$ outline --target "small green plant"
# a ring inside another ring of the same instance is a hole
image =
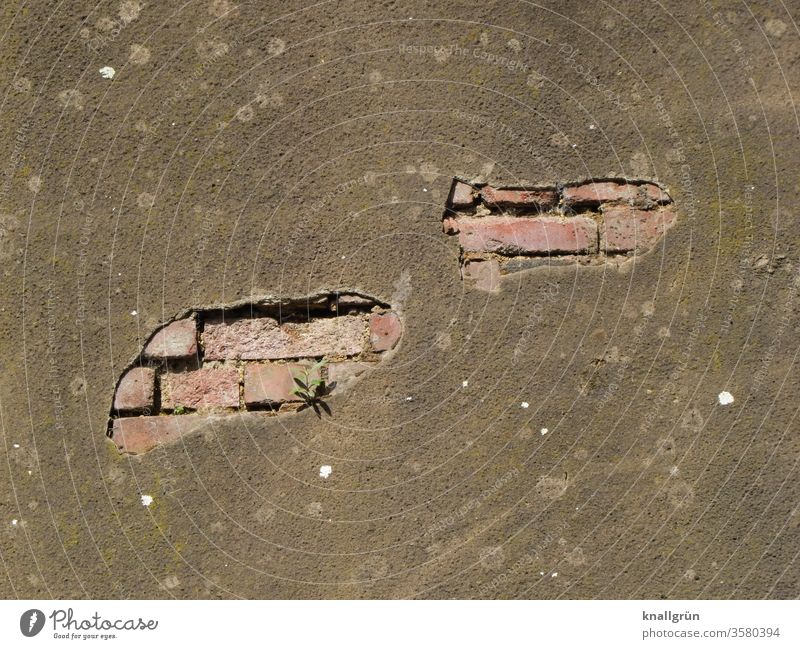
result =
[[[186,413],[186,408],[182,405],[176,405],[173,410],[174,415],[181,415]]]
[[[329,362],[324,358],[303,370],[300,374],[293,376],[294,383],[296,384],[292,391],[292,394],[299,397],[306,405],[312,407],[318,415],[320,406],[329,414],[331,413],[322,400],[328,390],[325,381],[322,377],[322,372]]]

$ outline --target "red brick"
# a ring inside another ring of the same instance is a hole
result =
[[[443,230],[444,234],[454,234],[458,232],[458,220],[452,217],[445,217],[442,222]]]
[[[303,323],[285,323],[281,325],[273,318],[265,317],[206,321],[203,337],[205,359],[210,360],[234,359],[255,360],[268,360],[294,358],[332,356],[352,356],[360,353],[365,349],[366,325],[363,317],[356,315],[346,315],[337,317],[323,318]]]
[[[558,198],[556,190],[544,188],[524,190],[518,189],[498,189],[488,186],[481,188],[481,197],[484,203],[492,207],[526,209],[541,211],[549,210],[557,204]]]
[[[310,369],[310,364],[297,363],[287,364],[264,364],[248,363],[245,368],[244,391],[245,406],[259,406],[301,400],[293,391],[297,386],[293,377],[303,378],[305,370]],[[309,375],[311,380],[319,378],[319,371],[315,371]]]
[[[463,278],[472,280],[475,287],[482,290],[494,292],[500,290],[500,268],[499,261],[495,259],[477,260],[467,260],[464,265],[462,273]]]
[[[133,367],[125,373],[118,386],[114,400],[114,409],[123,412],[152,412],[155,406],[155,370],[148,367]]]
[[[125,417],[113,420],[112,437],[113,441],[121,451],[130,454],[142,454],[160,444],[171,443],[196,430],[209,420],[197,415],[173,415],[169,416]]]
[[[675,222],[675,213],[669,210],[640,210],[625,206],[603,208],[602,244],[605,251],[612,252],[644,251],[651,248]]]
[[[402,334],[402,326],[399,317],[394,312],[388,312],[383,314],[373,314],[370,319],[370,337],[373,349],[376,351],[386,351],[392,349],[398,342]]]
[[[197,353],[197,337],[196,324],[193,318],[186,318],[170,323],[155,334],[145,347],[143,356],[150,358],[181,359],[195,357]]]
[[[493,217],[478,219],[459,220],[459,240],[463,250],[478,252],[496,252],[509,255],[522,254],[560,254],[593,253],[597,251],[597,224],[592,219],[578,216],[569,218],[552,216],[542,216],[533,218]]]
[[[450,201],[450,206],[459,209],[464,208],[468,208],[474,205],[475,201],[475,197],[472,186],[466,183],[459,181],[455,181],[451,192]]]
[[[220,407],[233,408],[239,407],[239,372],[237,368],[221,367],[205,367],[197,370],[178,373],[167,373],[162,376],[162,407],[166,409],[173,409],[177,406],[182,406],[194,409]]]
[[[669,196],[656,185],[651,183],[637,184],[609,181],[588,183],[564,188],[564,202],[566,206],[574,207],[585,206],[597,206],[603,203],[614,202],[632,202],[643,207],[648,203],[663,203],[670,202]]]

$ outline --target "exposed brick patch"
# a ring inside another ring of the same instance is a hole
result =
[[[675,222],[676,216],[669,194],[657,184],[649,181],[611,178],[574,183],[556,187],[504,188],[485,185],[469,187],[473,196],[477,190],[481,204],[476,207],[473,202],[460,208],[454,199],[465,183],[456,178],[442,221],[444,234],[458,237],[461,250],[462,278],[476,288],[488,291],[499,291],[504,275],[536,267],[572,264],[594,265],[618,261],[649,251]]]
[[[133,367],[124,374],[119,384],[115,395],[113,409],[122,413],[148,413],[153,411],[155,407],[155,386],[156,378],[154,369],[149,367]]]
[[[487,206],[492,207],[543,212],[554,208],[558,202],[558,194],[555,188],[531,189],[527,190],[517,189],[497,189],[486,185],[480,191],[481,199]]]
[[[650,211],[624,206],[617,206],[603,209],[602,246],[606,252],[625,252],[651,249],[655,244],[674,223],[676,214],[670,210]]]
[[[578,216],[569,218],[556,216],[543,216],[531,218],[499,217],[465,220],[459,222],[459,241],[463,250],[471,252],[495,252],[505,255],[534,254],[560,254],[593,253],[597,251],[597,223],[592,219]]]
[[[453,183],[448,204],[455,209],[462,209],[471,207],[475,204],[476,200],[473,187],[471,185],[457,180]]]
[[[161,382],[162,406],[165,410],[173,410],[177,407],[196,409],[233,408],[239,408],[239,370],[235,367],[204,367],[196,370],[183,372],[168,372],[162,375]]]
[[[146,345],[143,354],[145,358],[154,359],[162,358],[167,359],[191,359],[197,355],[197,329],[195,320],[191,318],[184,318],[170,323],[156,333]]]
[[[399,340],[402,334],[402,326],[399,317],[392,311],[387,313],[377,313],[372,315],[369,322],[371,343],[374,350],[379,352],[392,350]]]
[[[345,315],[340,317],[320,319],[309,322],[288,322],[280,325],[276,319],[268,317],[258,318],[217,319],[206,322],[203,338],[205,359],[210,360],[240,359],[245,360],[268,360],[310,357],[337,356],[353,356],[363,352],[366,346],[364,320],[360,316]]]
[[[486,291],[494,292],[500,290],[500,264],[498,260],[494,258],[488,259],[470,259],[466,260],[462,268],[462,276],[472,281],[476,287]]]
[[[269,406],[277,405],[285,402],[300,401],[300,397],[292,393],[296,386],[295,377],[304,377],[311,365],[310,363],[268,364],[249,363],[245,368],[244,389],[244,400],[247,407]],[[310,380],[321,378],[319,372],[309,372],[308,376]]]
[[[605,181],[601,182],[590,182],[563,188],[563,204],[568,207],[597,206],[607,203],[628,203],[642,206],[646,206],[650,203],[666,203],[670,202],[669,196],[659,187],[652,183],[633,184],[625,182]]]
[[[272,415],[305,407],[309,403],[293,393],[296,377],[305,378],[304,371],[320,358],[327,362],[309,379],[320,378],[325,384],[325,396],[349,384],[380,360],[383,353],[395,347],[403,332],[399,316],[377,300],[353,293],[314,295],[302,300],[275,301],[271,300],[236,305],[228,309],[197,310],[157,330],[134,363],[124,372],[114,396],[108,431],[122,452],[140,454],[160,444],[173,442],[186,434],[203,428],[204,421],[253,409],[260,415]]]
[[[190,432],[197,429],[202,422],[204,418],[198,415],[185,415],[183,416],[160,416],[126,417],[113,420],[112,438],[119,449],[127,454],[142,454],[161,444],[174,442]]]

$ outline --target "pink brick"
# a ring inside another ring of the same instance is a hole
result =
[[[533,218],[493,217],[478,219],[465,219],[459,221],[459,242],[466,251],[485,252],[496,252],[509,255],[520,254],[560,254],[593,253],[597,251],[597,224],[592,219],[578,216],[569,218],[550,216],[543,216]]]
[[[455,181],[451,193],[450,202],[450,206],[458,209],[461,208],[467,208],[473,206],[475,202],[475,198],[472,185],[459,181]]]
[[[244,390],[244,396],[246,407],[274,404],[291,401],[301,401],[300,397],[292,392],[297,386],[294,380],[295,375],[303,380],[305,370],[309,368],[310,364],[295,363],[289,364],[264,364],[248,363],[245,369]],[[311,380],[319,377],[319,372],[314,371],[310,376]]]
[[[112,437],[113,441],[121,451],[130,454],[142,454],[161,444],[171,443],[196,430],[209,420],[197,415],[173,415],[171,416],[125,417],[113,420]]]
[[[155,406],[155,371],[148,367],[134,367],[127,371],[121,380],[117,389],[114,400],[114,410],[126,412],[151,412]]]
[[[519,189],[497,189],[487,186],[481,189],[481,197],[484,203],[492,207],[527,209],[542,211],[548,210],[555,206],[558,200],[557,190],[548,188],[523,190]]]
[[[177,406],[183,406],[188,408],[197,409],[218,407],[235,408],[239,407],[239,372],[237,368],[218,367],[205,367],[194,371],[175,373],[168,373],[162,376],[162,407],[166,409],[173,409]]]
[[[196,324],[193,318],[185,318],[171,323],[156,333],[144,348],[144,357],[152,358],[181,359],[195,357],[197,353],[197,339]]]
[[[644,251],[652,248],[663,235],[675,222],[675,213],[669,210],[640,210],[625,206],[603,208],[602,247],[608,252]]]
[[[370,318],[370,337],[373,349],[376,351],[386,351],[392,349],[398,342],[402,334],[402,326],[399,317],[394,312],[389,312],[384,314],[373,314]]]
[[[472,280],[475,287],[482,290],[494,292],[500,290],[500,265],[497,259],[478,259],[466,261],[463,268],[463,278]]]
[[[323,318],[303,323],[285,323],[279,326],[275,319],[267,317],[231,319],[206,322],[203,338],[205,356],[207,360],[237,359],[260,360],[331,356],[351,356],[361,353],[365,348],[366,326],[364,318],[355,314],[328,318]]]
[[[444,234],[454,234],[458,232],[458,220],[452,217],[445,217],[442,222],[443,230]]]
[[[614,202],[633,202],[642,206],[648,202],[663,203],[670,202],[669,196],[656,185],[651,183],[635,184],[620,182],[605,181],[601,182],[587,183],[577,186],[564,188],[564,204],[571,207],[584,206],[597,206],[603,203]]]

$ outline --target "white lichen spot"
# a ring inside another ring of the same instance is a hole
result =
[[[82,93],[76,89],[70,89],[62,91],[58,94],[57,99],[62,106],[66,108],[71,108],[77,110],[83,110],[84,106],[84,97]]]
[[[12,445],[14,449],[19,449],[20,447],[21,446],[17,443],[15,443],[13,444]]]
[[[130,46],[129,61],[135,65],[144,65],[148,63],[151,57],[149,49],[143,45],[137,44],[133,44]]]
[[[29,179],[27,185],[28,189],[34,193],[38,193],[41,188],[42,182],[42,178],[38,175],[32,175]]]
[[[119,7],[118,14],[124,23],[129,23],[137,19],[141,11],[142,5],[138,0],[124,0]]]
[[[113,79],[115,75],[115,69],[110,66],[105,66],[100,68],[99,72],[102,77],[106,79]]]
[[[237,7],[227,0],[214,0],[209,4],[208,12],[219,19],[229,13]]]
[[[326,479],[331,475],[332,471],[332,467],[329,465],[324,465],[320,467],[319,472],[319,476],[324,479]]]
[[[558,576],[558,572],[553,572],[551,575],[552,578],[554,578]]]
[[[782,36],[785,32],[787,28],[787,24],[783,21],[776,18],[772,18],[767,20],[765,24],[765,28],[768,34],[772,36],[777,38]]]
[[[285,51],[286,47],[285,41],[279,38],[273,38],[268,41],[267,46],[267,53],[271,56],[277,56],[281,54]]]
[[[463,388],[467,388],[469,383],[468,384],[468,380],[464,380],[463,382],[462,380],[462,386]]]
[[[138,313],[137,310],[132,310],[131,312],[131,316],[137,316]]]
[[[718,401],[720,405],[725,406],[732,404],[734,402],[734,398],[732,394],[728,391],[724,391],[718,394]]]
[[[140,498],[142,506],[148,507],[152,504],[153,500],[153,497],[149,495],[143,494],[142,494]]]
[[[521,408],[525,409],[529,408],[529,403],[525,401],[522,401],[520,405]]]
[[[18,519],[12,519],[11,524],[13,526],[17,526],[18,524]]]
[[[252,120],[254,116],[254,109],[250,104],[240,107],[236,114],[236,118],[241,122],[248,122]]]
[[[540,433],[543,437],[545,435],[549,432],[548,428],[541,428]]]
[[[155,202],[155,196],[147,192],[141,192],[137,197],[137,205],[141,208],[145,209],[149,209],[153,207]]]

